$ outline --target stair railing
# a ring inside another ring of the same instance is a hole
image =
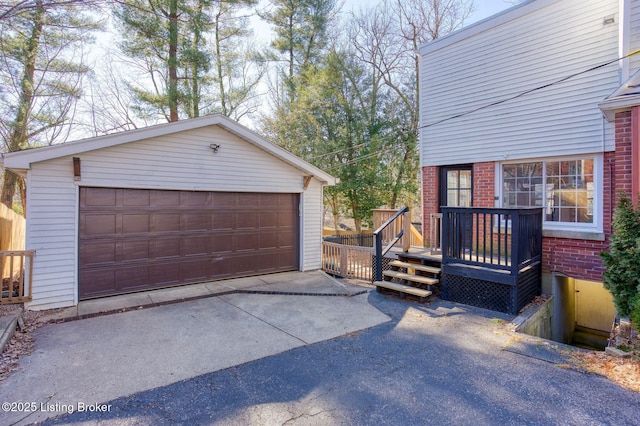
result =
[[[384,255],[402,239],[405,234],[410,235],[410,228],[411,224],[409,216],[409,208],[406,206],[399,210],[379,227],[374,233],[375,247],[376,255],[374,281],[382,281],[382,260]],[[383,250],[384,231],[402,217],[403,219],[403,223],[398,233],[390,240],[388,245]],[[408,251],[410,244],[410,238],[405,238],[403,241],[403,250]]]

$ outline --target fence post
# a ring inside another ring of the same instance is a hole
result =
[[[340,275],[345,278],[348,278],[348,246],[344,245],[340,248]]]

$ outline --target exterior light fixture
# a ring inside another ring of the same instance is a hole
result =
[[[220,145],[218,144],[210,144],[210,146],[209,146],[214,153],[217,153],[220,147]]]
[[[73,157],[73,164],[74,180],[76,181],[80,181],[81,179],[81,165],[80,158],[76,157]]]

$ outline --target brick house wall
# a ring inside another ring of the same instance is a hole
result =
[[[436,166],[427,166],[422,168],[422,186],[423,230],[423,238],[425,247],[429,247],[430,243],[430,234],[431,230],[430,215],[432,213],[437,213],[439,208],[438,203],[439,194],[438,193],[439,183],[438,172],[439,168]]]
[[[632,177],[632,154],[633,128],[631,111],[616,113],[615,130],[616,150],[604,153],[603,182],[603,229],[605,240],[599,241],[553,237],[543,237],[542,273],[556,273],[579,279],[601,281],[604,270],[599,254],[608,248],[612,227],[612,217],[618,192],[623,191],[631,197],[633,184]],[[473,164],[473,207],[495,207],[495,174],[496,166],[493,161]],[[438,166],[430,166],[422,168],[423,188],[423,217],[428,218],[430,213],[438,212]],[[430,225],[427,218],[424,223],[425,242],[429,237]]]

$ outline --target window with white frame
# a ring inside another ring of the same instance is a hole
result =
[[[597,210],[594,206],[598,199],[597,183],[598,179],[597,166],[597,157],[584,157],[586,158],[555,159],[526,162],[502,164],[502,203],[504,207],[544,207],[544,221],[546,226],[550,228],[566,227],[571,228],[594,228],[598,226]]]

